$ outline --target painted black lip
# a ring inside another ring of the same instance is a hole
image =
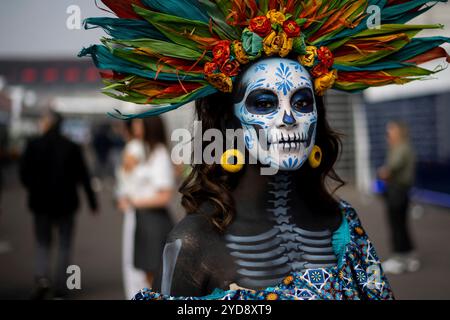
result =
[[[305,142],[306,140],[295,139],[295,138],[293,139],[289,139],[285,140],[283,139],[277,142],[280,143],[290,143]]]
[[[272,143],[268,142],[268,146],[273,145],[271,144],[276,144],[293,143],[304,143],[308,141],[306,140],[294,139],[292,140],[282,140],[275,142]]]

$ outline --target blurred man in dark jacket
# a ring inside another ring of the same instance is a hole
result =
[[[52,228],[57,227],[59,243],[55,288],[55,295],[63,295],[66,291],[66,271],[69,264],[73,237],[74,217],[79,205],[77,187],[81,184],[85,191],[93,214],[97,212],[97,204],[95,195],[91,187],[89,174],[80,147],[63,136],[60,131],[63,118],[52,110],[44,114],[40,121],[41,136],[29,142],[21,159],[20,172],[21,180],[28,192],[28,205],[34,216],[34,228],[37,246],[35,271],[36,285],[32,298],[38,299],[46,297],[50,292],[50,251],[52,243]]]

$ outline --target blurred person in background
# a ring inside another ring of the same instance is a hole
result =
[[[117,168],[121,167],[122,161],[122,155],[124,148],[126,144],[131,138],[130,125],[125,121],[116,121],[111,123],[111,133],[110,137],[112,146],[111,147],[109,159],[111,168],[112,169],[111,174],[114,177],[117,172]]]
[[[21,181],[28,193],[28,205],[34,217],[34,228],[36,243],[35,277],[36,285],[31,297],[33,299],[41,299],[46,298],[51,294],[50,267],[51,258],[50,253],[52,242],[52,234],[53,228],[57,228],[59,241],[55,283],[53,295],[57,297],[61,297],[67,294],[66,279],[66,271],[70,263],[72,249],[75,214],[79,206],[79,199],[76,188],[81,184],[85,191],[91,211],[94,215],[98,210],[96,198],[90,183],[90,176],[86,166],[81,147],[68,139],[61,134],[62,116],[54,111],[47,111],[41,118],[39,124],[42,135],[30,141],[27,145],[20,161],[20,175]]]
[[[93,135],[92,144],[95,154],[96,164],[95,169],[95,173],[98,179],[103,179],[110,174],[110,164],[109,160],[110,152],[113,147],[113,143],[110,131],[111,131],[109,123],[105,123],[97,126],[93,131]]]
[[[125,140],[129,140],[130,133],[124,133],[123,130],[129,131],[126,123],[113,123],[108,122],[97,125],[93,129],[92,145],[95,153],[96,163],[95,172],[98,178],[103,180],[114,175],[114,171],[121,162],[121,155],[125,144]]]
[[[420,263],[413,249],[413,245],[408,226],[408,211],[410,199],[409,194],[414,182],[415,174],[415,154],[409,140],[409,134],[407,125],[399,121],[392,121],[387,124],[386,129],[388,148],[385,165],[378,170],[379,178],[385,182],[386,189],[384,194],[388,219],[390,226],[393,256],[382,264],[385,272],[389,273],[398,274],[409,271],[410,272],[417,271],[420,267]]]
[[[2,223],[3,215],[3,198],[2,200],[3,194],[4,183],[3,176],[3,171],[7,161],[7,155],[8,151],[7,149],[8,139],[8,135],[7,131],[6,126],[0,123],[0,224]],[[9,242],[4,239],[2,234],[0,234],[0,254],[4,254],[11,251],[11,246]]]
[[[124,151],[122,167],[119,172],[119,208],[125,213],[124,232],[124,265],[124,276],[130,275],[130,255],[132,258],[133,267],[145,273],[145,286],[152,286],[154,275],[160,266],[163,249],[167,235],[173,226],[167,208],[171,199],[175,185],[173,167],[168,151],[164,125],[160,117],[143,119],[136,119],[131,122],[131,132],[132,140],[128,142]],[[130,283],[126,287],[127,297],[131,297],[144,286],[131,288]],[[140,275],[135,274],[134,280]],[[132,277],[127,281],[133,281]],[[133,225],[133,215],[135,220]],[[134,241],[130,240],[131,236]]]
[[[126,144],[121,157],[121,161],[116,172],[116,178],[117,182],[116,195],[118,202],[118,208],[123,214],[122,239],[122,267],[124,291],[127,299],[133,297],[136,291],[147,285],[145,272],[134,267],[134,250],[136,215],[134,208],[128,205],[128,199],[139,192],[135,177],[136,167],[144,162],[145,158],[145,154],[143,144],[143,133],[137,126],[133,126],[133,120],[126,123],[122,132]]]

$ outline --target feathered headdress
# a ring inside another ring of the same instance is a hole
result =
[[[414,37],[423,29],[443,28],[440,24],[420,25],[406,25],[405,23],[427,11],[435,4],[446,0],[429,1],[425,0],[101,0],[119,18],[88,18],[85,22],[86,29],[101,27],[112,37],[101,39],[102,45],[94,45],[81,51],[80,56],[91,55],[105,82],[105,94],[129,102],[151,105],[148,111],[138,115],[121,115],[125,117],[157,115],[176,108],[189,102],[212,94],[218,91],[231,92],[234,80],[244,65],[260,58],[269,56],[294,57],[308,69],[313,78],[316,94],[321,95],[329,88],[351,92],[355,92],[371,87],[392,84],[402,84],[428,76],[443,69],[427,70],[417,65],[444,56],[450,63],[450,57],[440,45],[450,41],[447,37]],[[372,25],[373,16],[368,8],[379,9],[380,26]]]

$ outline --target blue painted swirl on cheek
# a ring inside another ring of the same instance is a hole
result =
[[[245,135],[245,139],[244,137],[246,148],[248,149],[252,149],[254,145],[253,143],[253,139],[249,135]]]
[[[257,125],[263,127],[267,126],[265,125],[267,124],[263,121],[257,119],[250,119],[250,117],[254,117],[254,115],[250,114],[244,104],[241,104],[239,108],[239,111],[237,115],[236,113],[237,118],[239,119],[241,123],[248,125]]]

